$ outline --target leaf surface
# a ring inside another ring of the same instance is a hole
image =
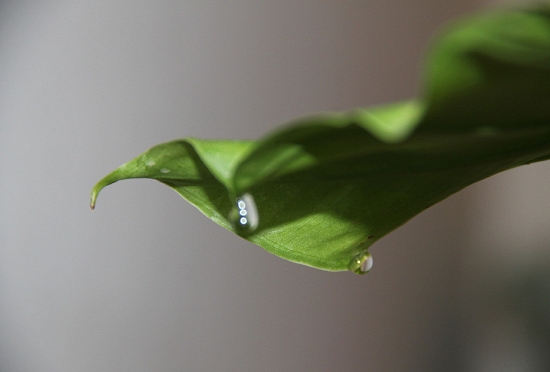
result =
[[[499,172],[532,162],[546,160],[550,157],[550,13],[547,6],[533,10],[508,11],[475,17],[451,28],[438,40],[428,58],[424,98],[379,107],[316,115],[297,120],[259,141],[215,141],[184,139],[158,145],[112,172],[97,184],[92,191],[92,208],[100,190],[110,183],[129,178],[152,178],[168,185],[215,222],[285,259],[329,271],[358,270],[367,249],[376,241],[427,208],[469,185]],[[255,206],[259,217],[257,226],[247,229],[253,218]],[[238,202],[246,201],[247,207],[240,208]]]

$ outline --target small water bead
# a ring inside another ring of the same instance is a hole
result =
[[[234,206],[229,215],[229,219],[238,235],[248,235],[255,231],[259,222],[259,217],[256,205],[252,196],[253,195],[247,193],[238,198]]]
[[[372,269],[373,265],[373,259],[371,255],[367,250],[355,256],[350,262],[348,266],[348,269],[353,272],[360,275],[368,273]]]

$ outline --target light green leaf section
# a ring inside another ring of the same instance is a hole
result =
[[[379,107],[324,114],[303,118],[257,142],[184,139],[158,145],[120,167],[100,181],[92,191],[92,208],[101,189],[116,181],[131,178],[152,178],[168,185],[212,220],[227,229],[235,231],[248,240],[285,259],[329,271],[356,270],[359,260],[373,243],[427,208],[469,185],[499,172],[525,164],[550,159],[550,12],[546,6],[535,10],[503,12],[480,16],[463,22],[449,29],[436,43],[428,58],[424,98]],[[230,223],[228,215],[240,217],[236,204],[242,195],[252,195],[259,214],[259,225],[252,231],[243,232],[237,221]]]

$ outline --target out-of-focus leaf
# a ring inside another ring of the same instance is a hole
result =
[[[427,63],[425,95],[422,99],[373,108],[318,115],[298,120],[258,142],[218,141],[186,139],[159,145],[117,169],[98,183],[92,191],[92,207],[100,190],[108,184],[127,178],[153,178],[168,185],[218,224],[236,232],[250,241],[285,259],[330,271],[352,270],[358,272],[370,245],[420,212],[472,183],[511,168],[550,157],[550,10],[544,7],[535,10],[509,11],[475,17],[450,28],[434,46]],[[256,207],[259,219],[254,218]]]

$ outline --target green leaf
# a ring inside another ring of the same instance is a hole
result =
[[[330,271],[351,270],[362,274],[361,266],[369,262],[368,248],[376,241],[427,208],[469,185],[499,172],[525,164],[550,159],[550,12],[548,6],[533,10],[509,11],[475,17],[449,29],[436,43],[428,59],[424,98],[380,107],[317,115],[300,119],[258,142],[183,139],[159,145],[120,167],[100,181],[92,191],[92,209],[100,189],[116,181],[131,178],[152,178],[168,185],[215,222],[273,253],[288,260]]]

